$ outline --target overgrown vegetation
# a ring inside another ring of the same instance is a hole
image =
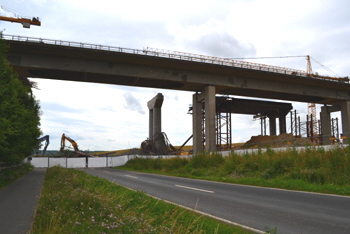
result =
[[[85,233],[121,233],[125,234],[130,233],[179,233],[248,233],[240,228],[231,226],[199,215],[188,210],[179,207],[150,197],[140,192],[136,192],[117,185],[104,179],[92,176],[80,171],[58,167],[47,169],[44,185],[33,228],[32,233]]]
[[[40,126],[39,110],[40,108],[38,103],[33,96],[31,92],[31,88],[26,86],[19,80],[18,76],[9,65],[5,58],[5,54],[7,47],[4,40],[0,40],[0,130],[0,162],[5,162],[9,164],[16,164],[22,161],[34,148],[38,147],[38,143],[37,139],[41,133],[39,126]]]
[[[223,157],[217,153],[210,154],[206,153],[196,155],[189,159],[183,158],[159,159],[148,159],[138,158],[128,161],[126,165],[120,168],[130,170],[134,170],[179,176],[235,183],[299,190],[338,194],[345,195],[350,195],[350,146],[344,148],[338,147],[326,152],[323,148],[308,147],[299,153],[295,148],[290,148],[286,151],[275,151],[269,148],[265,153],[260,150],[256,153],[240,155],[232,153],[227,157]]]
[[[16,167],[13,167],[5,169],[1,169],[0,172],[0,189],[16,180],[29,172],[33,169],[33,166],[31,164],[27,163]]]

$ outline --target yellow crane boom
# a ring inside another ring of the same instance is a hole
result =
[[[41,23],[39,19],[40,18],[34,17],[30,19],[28,18],[16,18],[12,17],[0,16],[0,20],[5,21],[11,22],[20,23],[22,24],[24,28],[30,28],[30,25],[40,26],[41,24]]]
[[[24,17],[18,16],[15,14],[12,16],[1,15],[1,11],[6,12],[6,10],[0,5],[1,10],[0,13],[0,21],[6,21],[14,23],[20,23],[22,24],[24,28],[30,28],[31,25],[40,26],[41,26],[41,22],[39,18],[40,17]]]

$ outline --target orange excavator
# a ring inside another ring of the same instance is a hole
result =
[[[14,17],[7,16],[1,15],[5,10],[0,4],[0,9],[3,11],[0,11],[0,20],[5,21],[11,22],[20,23],[22,24],[24,28],[30,28],[31,25],[40,26],[41,26],[41,22],[39,18],[40,17],[24,17],[18,16],[14,14]]]
[[[80,150],[79,152],[78,144],[72,139],[68,137],[63,133],[61,139],[61,146],[60,150],[61,154],[63,154],[65,150],[66,147],[65,142],[66,140],[69,141],[74,149],[74,152],[73,156],[78,157],[76,156],[81,156],[96,157],[82,152]]]

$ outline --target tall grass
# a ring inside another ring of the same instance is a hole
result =
[[[294,148],[290,148],[285,151],[275,151],[272,149],[267,149],[264,153],[260,150],[255,153],[240,155],[233,152],[227,157],[223,157],[217,153],[210,154],[206,153],[202,154],[198,154],[189,159],[180,158],[164,159],[157,159],[155,160],[138,158],[130,161],[122,168],[136,170],[140,170],[152,172],[161,172],[169,174],[190,177],[237,183],[293,189],[350,195],[350,149],[349,146],[345,148],[337,147],[327,152],[322,148],[308,147],[304,150],[299,152]]]
[[[46,233],[50,234],[73,233],[126,233],[173,233],[177,234],[188,233],[248,233],[241,229],[206,218],[188,210],[179,207],[147,196],[141,192],[135,192],[117,185],[104,179],[92,176],[77,170],[55,167],[47,170],[42,195],[40,199],[36,217],[33,227],[32,233]]]

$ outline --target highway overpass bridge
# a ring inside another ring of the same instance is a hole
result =
[[[205,149],[211,151],[215,150],[215,130],[216,94],[231,95],[311,103],[325,104],[321,109],[322,126],[322,132],[324,143],[328,143],[331,134],[330,119],[330,112],[341,111],[343,136],[350,137],[350,84],[345,80],[332,80],[309,76],[306,72],[298,70],[212,57],[178,53],[167,53],[162,51],[130,49],[124,48],[45,39],[3,35],[3,37],[10,46],[7,56],[8,60],[21,77],[29,77],[49,79],[99,83],[187,91],[194,92],[193,99],[193,144],[195,153],[202,150],[202,106],[205,106]],[[285,114],[277,116],[283,121]]]

